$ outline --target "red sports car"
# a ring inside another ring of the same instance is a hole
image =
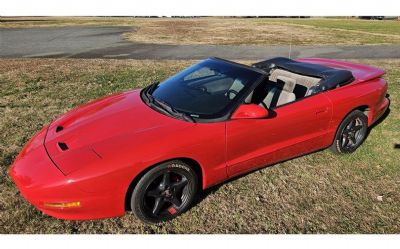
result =
[[[197,192],[241,174],[285,160],[329,147],[336,153],[349,153],[355,151],[366,138],[368,128],[388,109],[387,84],[383,77],[385,71],[373,67],[328,59],[300,59],[274,58],[248,66],[217,58],[209,58],[182,71],[161,83],[155,83],[141,90],[134,90],[102,98],[79,107],[56,119],[35,135],[19,154],[10,170],[10,174],[24,197],[42,212],[63,219],[97,219],[124,215],[125,211],[130,210],[142,221],[152,223],[164,221],[182,213],[190,206]]]

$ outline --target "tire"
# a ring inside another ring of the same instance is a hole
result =
[[[195,172],[190,166],[183,162],[178,160],[174,160],[160,164],[149,171],[141,178],[134,189],[131,198],[131,209],[137,218],[146,223],[152,224],[167,221],[179,215],[184,212],[190,207],[197,192],[198,186],[198,178]]]
[[[335,138],[330,148],[334,153],[341,154],[345,154],[354,152],[363,142],[367,136],[368,126],[368,118],[362,111],[358,110],[354,110],[345,117],[338,128],[336,133]]]

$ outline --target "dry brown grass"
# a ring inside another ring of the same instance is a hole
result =
[[[362,30],[358,30],[356,25],[353,29],[335,28],[332,27],[326,28],[321,25],[316,25],[306,20],[296,20],[296,23],[290,19],[253,19],[231,18],[206,18],[202,19],[144,19],[140,20],[137,31],[125,35],[128,39],[136,42],[151,43],[180,44],[209,44],[232,45],[269,45],[288,44],[290,43],[298,45],[346,45],[367,44],[390,43],[400,43],[400,34],[396,32],[389,34],[376,33],[376,30],[368,31]],[[399,25],[398,23],[390,22],[389,25]],[[343,20],[343,22],[354,22],[354,20]]]
[[[223,45],[264,44],[288,44],[291,38],[294,44],[308,44],[312,42],[323,44],[322,41],[328,42],[330,35],[308,27],[300,27],[278,23],[261,22],[251,19],[216,19],[210,18],[208,19],[148,19],[142,20],[136,32],[129,33],[125,36],[134,42],[149,43],[178,44],[218,44]]]
[[[276,19],[258,18],[142,18],[60,18],[22,18],[8,19],[4,18],[0,26],[7,27],[37,27],[83,25],[122,25],[135,27],[136,31],[125,34],[126,38],[134,42],[165,44],[207,44],[230,45],[274,45],[287,44],[291,42],[295,45],[348,45],[371,44],[400,44],[400,22],[391,20],[381,21],[372,21],[353,19],[329,19],[323,18],[301,19],[290,19],[280,18]]]
[[[327,151],[323,151],[275,165],[252,173],[207,191],[194,207],[180,217],[164,224],[148,226],[141,223],[128,212],[124,217],[95,221],[65,221],[54,219],[39,212],[20,196],[17,189],[8,176],[8,168],[21,148],[34,133],[58,115],[91,99],[118,91],[144,86],[152,80],[160,80],[192,63],[187,61],[88,60],[58,59],[17,59],[0,61],[0,233],[400,233],[400,171],[399,167],[400,151],[393,148],[394,144],[399,144],[400,132],[400,60],[365,60],[361,62],[386,68],[392,98],[391,115],[372,130],[367,140],[356,153],[346,156],[337,156]],[[377,196],[382,196],[382,201],[378,200]]]

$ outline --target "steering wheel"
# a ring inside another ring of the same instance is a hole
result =
[[[210,92],[208,92],[207,88],[203,86],[200,86],[196,87],[189,87],[189,89],[199,91],[203,93],[210,94]]]
[[[198,89],[205,93],[210,94],[210,92],[208,92],[207,88],[203,86],[200,86],[196,88]]]
[[[238,95],[238,92],[232,89],[230,89],[226,92],[226,96],[231,100],[237,95]],[[233,98],[232,96],[231,98],[232,95],[230,94],[234,94]]]

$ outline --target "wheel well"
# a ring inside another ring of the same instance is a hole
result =
[[[369,106],[365,105],[361,106],[355,108],[351,110],[347,113],[346,114],[341,120],[340,122],[341,122],[352,112],[356,110],[362,111],[367,117],[368,119],[368,125],[369,123],[370,114],[370,110]],[[337,128],[339,128],[340,124],[339,124]]]
[[[362,106],[360,106],[352,110],[352,111],[356,110],[360,110],[361,111],[367,116],[368,120],[368,126],[370,123],[370,111],[371,111],[369,107],[370,106],[364,105]]]
[[[341,120],[339,124],[336,128],[335,137],[332,139],[335,139],[337,133],[341,123],[350,113],[356,110],[360,110],[361,111],[367,116],[368,120],[368,126],[370,123],[370,110],[369,106],[365,105],[364,105],[357,107],[348,112]]]
[[[139,180],[150,170],[158,165],[162,163],[169,162],[167,161],[179,160],[189,165],[195,172],[198,178],[199,185],[202,189],[203,184],[202,183],[203,178],[202,169],[199,163],[193,159],[189,158],[173,158],[155,164],[149,167],[148,167],[137,175],[132,181],[129,186],[125,196],[125,210],[127,211],[131,211],[130,202],[130,197]]]

